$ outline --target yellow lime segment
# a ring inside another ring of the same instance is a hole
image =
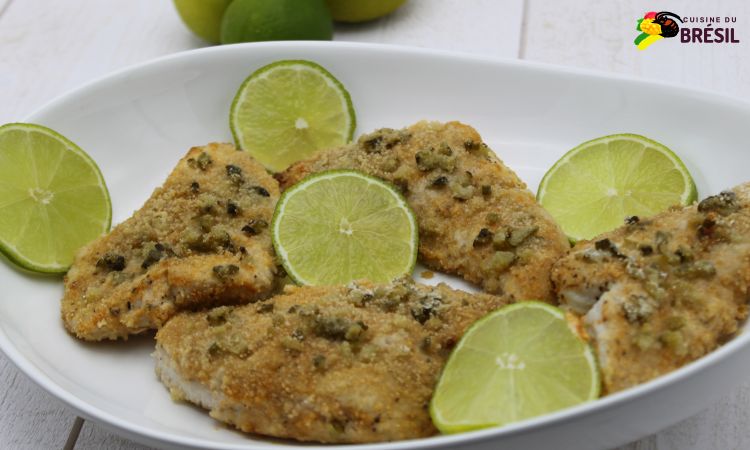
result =
[[[111,219],[111,205],[108,191],[103,178],[95,162],[82,150],[72,142],[49,128],[33,124],[11,123],[0,127],[0,251],[17,264],[32,271],[51,273],[64,273],[72,263],[75,252],[82,246],[109,230]]]
[[[278,256],[287,272],[295,282],[305,285],[336,285],[364,279],[376,282],[388,282],[400,276],[411,273],[416,261],[418,242],[418,227],[413,214],[400,193],[393,187],[383,181],[355,171],[333,170],[312,175],[286,190],[277,204],[272,225],[273,242]]]
[[[569,237],[575,240],[588,239],[621,226],[628,216],[651,216],[675,205],[686,205],[695,201],[697,193],[694,181],[682,161],[664,145],[642,136],[634,134],[618,134],[601,137],[581,144],[564,155],[545,175],[540,184],[537,197],[542,206],[546,208],[558,222]]]
[[[600,382],[595,359],[591,348],[571,329],[561,309],[539,302],[523,302],[507,306],[489,314],[475,323],[464,335],[455,348],[444,368],[431,401],[430,411],[434,425],[443,433],[453,433],[507,424],[548,413],[595,399],[599,396]]]
[[[356,120],[350,96],[341,83],[325,69],[316,63],[300,60],[277,61],[258,70],[244,81],[233,101],[230,116],[230,126],[237,146],[248,152],[273,172],[282,171],[295,162],[309,157],[319,150],[340,146],[351,141],[356,125]]]
[[[209,42],[215,44],[219,43],[220,39],[220,28],[224,12],[233,0],[173,0],[176,9],[180,17],[188,28],[200,37]]]

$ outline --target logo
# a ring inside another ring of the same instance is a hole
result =
[[[641,33],[635,38],[634,43],[639,50],[644,50],[654,43],[665,38],[680,37],[679,42],[685,44],[735,44],[741,41],[736,37],[734,25],[737,21],[737,17],[733,16],[717,16],[687,16],[681,17],[674,13],[668,11],[648,12],[643,18],[638,20],[636,29]]]
[[[683,22],[679,16],[671,12],[665,11],[660,12],[647,12],[642,19],[638,19],[636,30],[642,32],[635,38],[634,43],[639,50],[644,50],[654,43],[664,38],[671,38],[678,35],[680,29],[677,21]]]

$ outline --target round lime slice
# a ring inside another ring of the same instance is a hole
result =
[[[475,323],[465,334],[454,349],[441,375],[431,402],[430,411],[435,426],[445,434],[502,425],[538,416],[594,399],[599,396],[600,382],[594,356],[590,347],[571,330],[561,310],[541,302],[523,302],[508,306],[489,314]]]
[[[319,150],[340,146],[351,141],[356,125],[356,120],[350,96],[341,83],[323,67],[310,61],[296,60],[277,61],[260,69],[246,79],[235,96],[230,113],[230,126],[237,146],[247,151],[271,171],[282,171],[295,162],[309,157]]]
[[[0,251],[17,264],[32,271],[51,273],[64,273],[71,264],[77,249],[109,230],[111,219],[111,205],[108,191],[103,178],[95,162],[75,144],[53,130],[38,125],[18,123],[12,123],[0,127]]]
[[[345,284],[351,281],[365,279],[375,282],[388,282],[413,270],[418,249],[418,229],[414,215],[399,192],[383,181],[355,171],[333,170],[312,175],[286,190],[277,204],[272,225],[273,242],[278,256],[287,272],[296,283],[307,285],[326,285]]]
[[[618,134],[601,137],[581,144],[564,155],[545,175],[539,187],[537,197],[542,206],[546,208],[558,222],[569,237],[575,240],[589,239],[618,227],[630,216],[650,216],[658,213],[673,205],[687,205],[696,200],[697,192],[692,177],[680,159],[664,145],[636,134]]]

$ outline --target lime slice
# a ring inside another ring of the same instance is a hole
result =
[[[658,213],[673,205],[686,205],[695,201],[697,194],[695,185],[687,169],[680,159],[664,145],[639,135],[631,134],[618,134],[598,138],[584,143],[568,152],[546,173],[539,187],[537,197],[542,206],[546,208],[558,222],[569,237],[575,240],[590,238],[619,227],[628,216],[650,216]]]
[[[237,145],[248,152],[272,171],[282,171],[295,162],[309,157],[319,150],[340,146],[351,141],[356,124],[355,116],[350,96],[341,83],[322,67],[312,62],[299,60],[287,60],[270,64],[256,71],[245,80],[235,97],[231,107],[230,126]]]
[[[416,219],[403,198],[396,189],[382,181],[356,171],[334,170],[312,175],[286,190],[277,204],[272,225],[273,240],[276,251],[285,269],[295,282],[306,285],[324,285],[345,284],[351,281],[365,279],[375,282],[387,282],[412,271],[416,260],[418,243]]]
[[[33,271],[51,273],[64,273],[72,262],[75,253],[79,248],[108,230],[111,222],[111,208],[109,194],[102,176],[95,162],[75,144],[54,131],[38,125],[17,123],[11,123],[0,127],[0,251],[20,266]]]
[[[595,399],[599,396],[600,382],[594,356],[590,347],[571,330],[561,309],[539,302],[523,302],[508,306],[489,314],[475,323],[464,335],[452,353],[441,375],[431,402],[430,411],[435,426],[445,434],[502,425],[534,417]]]

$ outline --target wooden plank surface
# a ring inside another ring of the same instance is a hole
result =
[[[51,3],[47,0],[14,0],[0,18],[0,59],[2,66],[0,73],[0,123],[18,120],[62,93],[120,68],[170,53],[199,47],[205,44],[190,34],[179,20],[170,1],[135,0],[131,1],[69,0]]]
[[[62,448],[68,436],[70,428],[76,416],[59,401],[36,386],[15,368],[4,356],[0,354],[0,420],[0,448],[9,449],[25,449],[34,450],[44,448]]]
[[[746,383],[738,389],[727,395],[702,412],[660,432],[625,446],[621,447],[617,450],[675,450],[746,449],[750,448],[750,429],[747,425],[750,421],[750,383]]]
[[[82,429],[75,447],[76,450],[150,450],[154,448],[136,443],[112,433],[95,423],[86,421]]]
[[[464,0],[411,0],[393,14],[372,22],[353,25],[338,24],[335,33],[335,40],[405,45],[455,51],[501,57],[516,57],[520,40],[521,22],[523,10],[523,1],[515,0],[472,0],[468,3]]]
[[[726,95],[750,99],[750,2],[742,0],[719,0],[708,2],[689,1],[683,2],[656,2],[648,0],[634,0],[623,2],[593,0],[568,0],[564,2],[552,2],[541,0],[528,0],[527,18],[522,39],[523,55],[525,59],[631,75],[712,90]],[[682,16],[734,16],[739,21],[736,25],[740,44],[681,44],[678,37],[659,41],[644,51],[638,51],[632,42],[638,34],[635,28],[637,19],[660,6]]]

